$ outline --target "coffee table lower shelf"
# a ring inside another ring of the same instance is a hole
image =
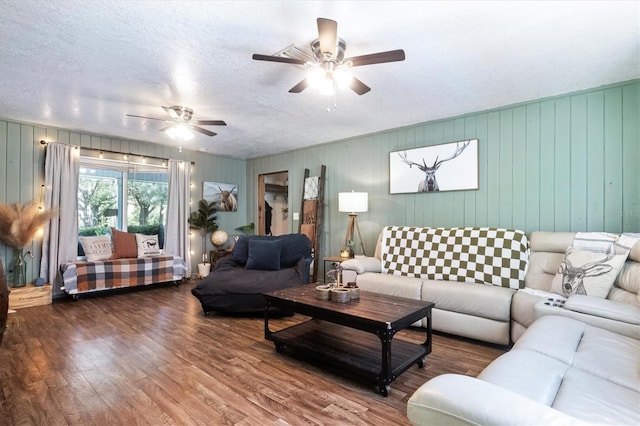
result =
[[[317,319],[312,319],[276,332],[269,332],[266,338],[274,342],[276,351],[280,353],[289,347],[295,352],[305,356],[304,360],[314,362],[321,367],[333,370],[343,375],[370,382],[378,386],[378,391],[385,397],[388,393],[390,384],[395,378],[414,364],[422,368],[424,364],[424,357],[430,352],[425,344],[417,344],[394,338],[390,343],[392,347],[391,354],[391,367],[388,376],[383,375],[382,361],[384,349],[380,338],[375,334]]]

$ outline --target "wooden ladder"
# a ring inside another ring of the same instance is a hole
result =
[[[310,195],[306,192],[307,186],[307,179],[311,179],[309,169],[305,169],[302,191],[301,204],[301,209],[302,217],[299,223],[299,228],[298,232],[307,235],[312,242],[313,266],[311,273],[311,282],[317,282],[318,268],[320,260],[320,242],[322,235],[322,218],[324,203],[324,190],[326,174],[326,166],[322,165],[320,174],[317,184],[317,197],[304,199]]]

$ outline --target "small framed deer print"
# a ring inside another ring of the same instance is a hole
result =
[[[210,202],[215,202],[218,212],[223,212],[227,211],[232,212],[236,212],[238,207],[237,201],[238,195],[238,185],[234,184],[214,182],[205,182],[203,184],[203,198]]]
[[[466,140],[405,150],[390,152],[390,194],[469,190],[478,189],[478,139]]]

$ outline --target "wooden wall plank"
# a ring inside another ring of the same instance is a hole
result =
[[[605,208],[604,217],[604,231],[616,233],[622,231],[623,215],[623,177],[622,173],[623,147],[622,132],[623,128],[622,117],[622,91],[620,87],[608,89],[604,93],[604,143],[605,147],[604,158],[604,204]]]
[[[521,106],[514,109],[513,114],[512,137],[512,180],[513,184],[512,189],[512,227],[516,229],[526,229],[526,176],[528,159],[526,154],[526,107]]]
[[[555,190],[556,182],[554,174],[555,168],[555,142],[554,138],[555,128],[555,101],[549,100],[541,103],[540,120],[540,210],[540,230],[550,231],[555,229]]]
[[[541,107],[540,103],[533,103],[526,106],[526,133],[525,168],[526,172],[525,191],[525,202],[526,220],[524,229],[540,229],[540,199],[541,193],[540,189],[541,181],[541,144],[540,135]]]
[[[498,222],[502,227],[511,228],[513,225],[513,173],[513,109],[500,110],[499,121],[499,193],[499,209]]]
[[[640,119],[640,84],[628,85],[622,87],[622,103],[623,107],[622,112],[622,122],[623,128],[622,132],[623,144],[623,161],[622,165],[623,177],[622,198],[623,196],[622,223],[622,230],[628,232],[638,232],[640,229],[640,177],[638,172],[640,160]]]
[[[557,100],[555,104],[555,132],[554,136],[555,144],[554,156],[555,178],[554,203],[555,208],[554,215],[554,229],[567,231],[571,228],[570,221],[570,190],[571,186],[570,177],[571,125],[570,102],[570,98],[563,98]]]
[[[570,209],[571,213],[570,217],[571,223],[570,230],[574,232],[586,230],[587,208],[587,186],[579,183],[586,182],[588,170],[587,169],[587,127],[586,125],[587,115],[586,111],[587,105],[586,95],[582,94],[571,97],[571,171],[570,178],[571,186]]]
[[[604,165],[603,161],[604,153],[604,97],[602,91],[598,91],[587,95],[587,148],[588,152],[587,167],[588,172],[587,177],[588,198],[587,207],[587,231],[600,231],[604,229]]]

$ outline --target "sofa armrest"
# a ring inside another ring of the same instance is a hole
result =
[[[570,296],[564,304],[564,308],[573,311],[624,322],[636,325],[640,325],[640,307],[629,304],[611,300],[575,294]]]
[[[407,414],[410,421],[413,425],[571,425],[583,425],[587,423],[559,411],[553,408],[493,384],[473,377],[454,374],[445,374],[436,377],[423,385],[412,395],[407,404]]]
[[[534,316],[536,319],[547,315],[557,315],[572,318],[595,327],[601,328],[636,339],[640,339],[640,321],[637,317],[640,313],[640,308],[628,304],[610,300],[578,295],[572,295],[563,303],[558,303],[546,301],[538,302],[534,307]]]
[[[375,257],[358,257],[344,261],[340,264],[343,270],[348,270],[355,271],[358,275],[366,272],[374,272],[379,273],[382,271],[382,267],[381,260]]]

